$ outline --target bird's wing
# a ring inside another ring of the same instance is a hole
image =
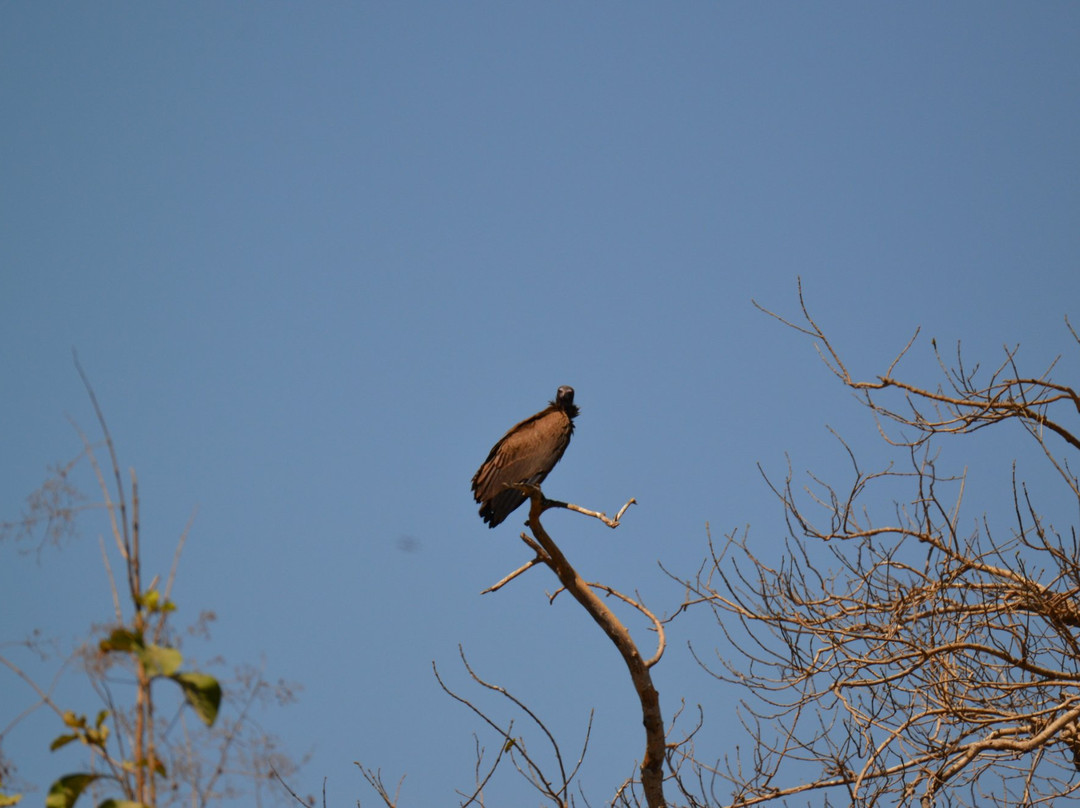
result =
[[[473,491],[477,502],[486,501],[505,491],[508,483],[528,482],[538,484],[544,479],[561,457],[569,442],[572,426],[570,419],[560,410],[543,412],[515,426],[494,446],[488,458],[473,478]]]

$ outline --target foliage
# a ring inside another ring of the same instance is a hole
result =
[[[53,476],[28,501],[28,509],[21,521],[0,525],[0,537],[16,541],[40,536],[42,545],[75,535],[75,519],[90,507],[71,478],[79,460],[87,460],[101,494],[112,540],[111,550],[103,539],[100,546],[115,609],[110,624],[96,628],[71,657],[103,702],[92,716],[61,707],[53,696],[55,684],[43,688],[8,654],[0,655],[0,663],[37,695],[37,700],[0,731],[0,745],[29,714],[44,706],[56,715],[63,728],[48,747],[53,752],[77,743],[86,751],[86,769],[57,777],[44,800],[47,808],[72,808],[84,795],[97,801],[99,808],[150,808],[183,803],[203,807],[240,794],[240,779],[251,778],[258,796],[259,780],[295,772],[296,764],[277,750],[278,742],[255,725],[250,710],[269,699],[282,704],[292,701],[294,688],[284,683],[273,686],[254,668],[241,668],[229,683],[232,709],[227,717],[222,714],[224,686],[215,675],[189,666],[182,649],[182,634],[171,625],[177,606],[170,597],[188,530],[179,539],[170,571],[162,584],[160,575],[144,585],[138,480],[133,469],[125,486],[109,431],[91,386],[82,375],[102,433],[102,443],[95,446],[77,426],[84,449],[72,463],[55,467]],[[203,634],[215,615],[205,611],[188,633]],[[22,794],[0,795],[0,805],[14,805]],[[37,637],[23,646],[34,651],[42,644]],[[97,457],[103,445],[109,461],[103,466]],[[0,775],[11,773],[10,765],[0,759]],[[198,721],[187,720],[188,710]],[[121,582],[113,573],[119,567]]]

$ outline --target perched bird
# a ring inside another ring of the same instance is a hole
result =
[[[572,387],[560,386],[555,399],[546,409],[515,425],[494,446],[472,480],[473,497],[481,506],[479,514],[493,529],[526,500],[526,495],[506,485],[518,483],[540,484],[552,470],[567,449],[574,427],[573,420],[580,410],[573,404],[574,392]]]

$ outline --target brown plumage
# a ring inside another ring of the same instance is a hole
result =
[[[574,429],[573,420],[580,410],[573,404],[574,390],[568,386],[560,386],[556,398],[546,409],[515,425],[494,446],[472,480],[474,499],[481,504],[480,515],[492,528],[499,524],[526,499],[526,495],[512,488],[506,488],[507,484],[522,483],[541,484],[565,452]]]

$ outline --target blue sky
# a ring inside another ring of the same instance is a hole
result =
[[[633,694],[615,654],[569,601],[546,605],[551,576],[536,569],[497,596],[477,593],[528,558],[511,521],[490,531],[478,520],[468,481],[496,438],[571,383],[582,410],[573,444],[544,489],[553,496],[611,512],[633,495],[640,502],[617,532],[562,512],[549,516],[549,530],[586,577],[642,593],[657,612],[673,611],[681,595],[655,564],[690,575],[705,554],[705,522],[718,533],[748,525],[765,552],[780,546],[780,515],[754,464],[844,471],[827,423],[873,453],[874,427],[819,363],[809,342],[756,311],[750,300],[793,315],[800,276],[811,308],[861,375],[880,373],[918,325],[925,330],[911,361],[913,376],[933,380],[929,336],[994,365],[1004,344],[1022,343],[1033,367],[1068,349],[1065,314],[1080,322],[1080,11],[1075,4],[520,3],[0,4],[0,358],[0,518],[14,518],[50,464],[80,449],[66,416],[91,429],[93,416],[70,357],[74,347],[97,391],[125,464],[138,469],[150,567],[165,572],[176,537],[197,508],[175,593],[183,619],[212,608],[220,619],[202,655],[265,663],[267,672],[305,685],[300,703],[261,719],[297,754],[315,753],[296,788],[316,794],[325,776],[332,802],[371,798],[352,761],[407,775],[407,804],[444,804],[469,783],[476,721],[437,689],[432,659],[467,693],[456,650],[461,643],[481,673],[523,697],[575,746],[590,706],[598,709],[584,784],[602,802],[624,778],[641,748]],[[35,559],[0,546],[3,639],[40,627],[69,643],[111,612],[91,518],[78,541]],[[713,719],[717,758],[729,750],[731,710],[739,694],[719,688],[691,662],[685,643],[718,643],[693,619],[673,625],[670,651],[655,673],[668,715],[683,696]],[[59,730],[42,714],[4,742],[22,777],[44,785],[67,764],[43,746]],[[1,683],[0,725],[29,695]]]

